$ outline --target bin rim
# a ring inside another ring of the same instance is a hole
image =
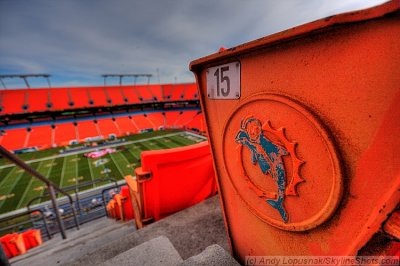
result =
[[[365,9],[341,13],[327,17],[294,27],[248,42],[239,45],[228,49],[221,49],[216,53],[194,60],[189,64],[189,69],[194,72],[202,65],[206,63],[211,63],[237,56],[243,53],[247,53],[261,48],[292,40],[319,30],[330,28],[334,26],[364,21],[379,18],[391,13],[393,13],[400,10],[400,0],[391,0],[382,4]]]

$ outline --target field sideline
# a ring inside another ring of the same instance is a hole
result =
[[[139,160],[141,151],[164,149],[190,145],[204,140],[204,138],[186,132],[172,131],[158,131],[123,137],[127,142],[113,145],[117,150],[117,152],[95,159],[84,157],[84,153],[89,151],[71,153],[63,155],[58,152],[64,148],[54,149],[31,153],[23,154],[19,157],[28,163],[39,172],[61,187],[70,186],[80,182],[90,181],[99,178],[113,177],[118,180],[123,179],[124,175],[133,174],[134,169],[140,166]],[[43,194],[45,187],[43,183],[21,169],[9,164],[10,163],[1,157],[0,162],[0,214],[16,210],[25,207],[30,200]],[[89,189],[106,184],[108,182],[101,182],[88,186],[82,189]],[[39,199],[35,204],[41,202]],[[41,201],[49,200],[46,198]],[[94,164],[97,160],[97,166]]]

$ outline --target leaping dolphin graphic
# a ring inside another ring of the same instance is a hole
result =
[[[266,200],[267,203],[279,211],[281,217],[286,224],[288,220],[288,216],[284,207],[285,185],[285,171],[282,156],[288,154],[288,151],[283,147],[275,144],[262,134],[261,122],[257,118],[250,117],[243,121],[242,122],[241,128],[235,138],[236,142],[248,148],[251,152],[251,160],[254,165],[258,164],[263,174],[270,174],[277,184],[278,188],[278,197],[274,200],[270,199]]]

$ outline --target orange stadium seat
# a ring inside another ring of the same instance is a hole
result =
[[[210,150],[208,142],[201,143],[184,147],[154,151],[146,151],[142,152],[141,157],[142,166],[135,170],[136,180],[131,176],[126,176],[125,179],[131,191],[133,197],[131,202],[135,213],[135,220],[139,219],[136,226],[140,227],[141,223],[150,220],[156,221],[176,212],[191,206],[215,194],[217,190]]]
[[[169,101],[180,101],[185,99],[184,96],[184,94],[186,87],[187,84],[169,84],[167,85],[163,85],[163,88],[164,100]]]
[[[123,94],[127,97],[128,101],[129,104],[140,103],[140,99],[139,98],[140,96],[136,90],[134,86],[123,86],[122,88]]]
[[[175,127],[175,123],[179,117],[180,116],[180,112],[176,111],[172,111],[174,112],[165,112],[166,122],[166,127]]]
[[[90,96],[91,100],[93,100],[93,106],[106,106],[110,104],[108,101],[109,100],[107,96],[103,87],[89,87],[88,89]]]
[[[24,111],[22,108],[23,104],[24,106],[25,90],[4,90],[0,92],[3,94],[2,101],[2,105],[3,111],[1,112],[2,114],[23,113]]]
[[[129,135],[137,132],[138,130],[138,129],[129,117],[116,117],[116,123],[117,123],[119,128],[121,131],[122,135]]]
[[[49,147],[51,144],[52,133],[52,129],[50,125],[46,125],[48,126],[40,126],[32,127],[30,134],[28,143],[27,147],[37,147],[41,149]]]
[[[6,133],[2,136],[0,144],[9,150],[14,150],[18,149],[25,148],[25,141],[27,137],[27,132],[26,128],[22,128],[18,129],[15,129],[5,130]]]
[[[114,86],[112,87],[104,87],[104,88],[107,92],[109,99],[111,99],[113,105],[121,105],[126,104],[125,100],[124,100],[126,96],[124,94],[122,90],[119,86]]]
[[[116,125],[112,119],[99,119],[98,122],[99,129],[102,136],[107,139],[107,137],[108,139],[110,134],[115,134],[116,136],[120,136],[121,134],[120,130],[119,129]]]
[[[198,111],[196,110],[192,111],[186,111],[182,112],[175,122],[175,125],[182,125],[182,126],[188,123],[192,120],[193,120],[196,115],[197,115]]]
[[[71,98],[72,100],[69,104],[71,108],[79,108],[90,107],[88,95],[87,90],[87,88],[71,88],[70,91]]]
[[[154,125],[142,114],[137,114],[139,115],[132,116],[132,118],[140,130],[151,129],[155,128],[154,127]]]
[[[151,89],[150,91],[150,86],[145,85],[141,85],[139,86],[135,86],[135,88],[138,93],[142,99],[142,101],[146,102],[150,101],[154,101],[154,97],[155,97],[152,93]]]
[[[52,110],[62,110],[71,108],[71,106],[69,104],[70,101],[73,100],[70,92],[72,89],[71,90],[64,88],[58,88],[56,89],[52,89],[51,92],[51,102],[53,105]]]
[[[147,117],[155,126],[155,127],[157,130],[161,128],[159,127],[164,127],[165,125],[165,118],[162,114],[161,112],[156,112],[152,113],[148,113],[147,116]]]
[[[199,130],[201,132],[205,132],[205,125],[204,116],[200,113],[199,113],[190,121],[183,126],[185,126],[190,129],[195,128]]]
[[[149,90],[150,90],[152,95],[157,98],[157,101],[161,101],[163,100],[162,93],[161,85],[157,84],[154,84],[149,86]]]
[[[35,90],[30,90],[28,96],[28,104],[29,106],[27,110],[29,112],[44,111],[49,109],[47,106],[49,98],[48,89],[33,89]]]
[[[184,98],[188,100],[199,99],[198,94],[197,84],[193,83],[189,84],[185,84],[187,85],[184,94],[185,94]]]
[[[77,140],[76,129],[76,127],[72,124],[74,123],[68,122],[70,123],[57,124],[54,130],[55,132],[54,143],[60,146],[69,145],[70,141],[75,140]]]
[[[94,122],[93,120],[89,120],[87,121],[82,121],[78,122],[78,127],[77,125],[78,131],[78,136],[80,141],[84,141],[86,138],[93,137],[101,136],[101,134],[98,129],[98,127]]]

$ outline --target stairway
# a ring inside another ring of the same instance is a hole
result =
[[[68,240],[61,240],[61,236],[56,236],[51,240],[21,256],[11,259],[12,265],[27,265],[31,266],[54,265],[82,265],[86,266],[93,265],[108,265],[112,266],[123,265],[235,265],[236,261],[228,253],[229,248],[226,236],[222,214],[220,209],[218,195],[201,203],[147,226],[140,230],[135,230],[133,222],[126,223],[116,222],[107,218],[102,218],[82,226],[80,230],[73,229],[67,232]]]

